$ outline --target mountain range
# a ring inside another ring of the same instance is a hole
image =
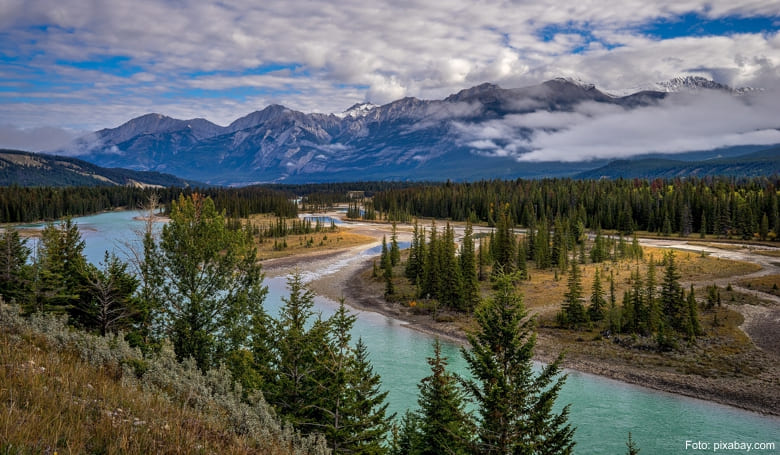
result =
[[[554,79],[535,86],[507,90],[492,84],[484,84],[463,90],[442,100],[424,100],[408,97],[383,105],[357,104],[340,114],[303,113],[278,105],[272,105],[235,120],[227,126],[221,126],[204,119],[179,120],[159,114],[148,114],[131,120],[119,127],[101,130],[81,138],[56,153],[72,154],[100,166],[162,172],[213,184],[240,185],[270,182],[296,183],[364,180],[427,180],[569,176],[606,165],[609,161],[521,163],[509,156],[487,156],[463,138],[463,128],[505,118],[510,115],[538,112],[568,112],[584,101],[631,109],[655,104],[679,90],[688,89],[738,91],[706,79],[691,77],[673,80],[652,90],[643,90],[622,97],[600,91],[595,86],[566,79]],[[517,133],[529,139],[535,130],[522,127]]]

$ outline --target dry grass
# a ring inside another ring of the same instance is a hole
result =
[[[157,395],[129,386],[122,386],[115,372],[90,366],[73,354],[52,352],[42,340],[29,334],[19,335],[1,331],[0,339],[0,454],[103,453],[143,454],[154,453],[215,453],[238,454],[258,453],[279,454],[290,452],[272,446],[260,447],[234,433],[222,423],[215,422],[213,418],[192,409],[175,405]]]
[[[284,239],[265,239],[257,244],[259,260],[284,257],[317,252],[346,248],[372,243],[376,240],[371,237],[351,232],[347,229],[342,229],[338,228],[336,232],[326,232],[314,233],[306,235],[289,235]],[[275,240],[279,243],[286,241],[288,247],[281,249],[274,249]]]
[[[751,289],[774,295],[780,297],[780,275],[767,275],[765,276],[742,280],[738,282],[738,285]]]

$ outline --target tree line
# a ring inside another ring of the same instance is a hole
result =
[[[727,238],[774,240],[780,235],[780,214],[778,207],[778,177],[744,179],[708,177],[701,178],[641,180],[637,179],[595,180],[552,179],[503,181],[497,180],[462,183],[431,184],[379,191],[374,195],[373,204],[376,210],[386,214],[391,220],[394,216],[427,217],[496,224],[502,207],[508,204],[512,221],[522,226],[538,225],[541,221],[559,218],[577,219],[590,229],[600,228],[619,231],[628,236],[637,230],[667,235],[711,235]]]
[[[243,391],[245,401],[266,400],[286,422],[304,434],[323,434],[334,453],[397,454],[433,453],[431,448],[450,447],[457,453],[542,453],[571,453],[573,429],[567,422],[567,408],[556,414],[550,409],[563,382],[557,361],[535,375],[531,369],[534,342],[533,321],[528,318],[514,287],[514,278],[498,276],[496,296],[477,305],[479,328],[470,339],[474,350],[462,350],[474,378],[458,387],[438,353],[431,360],[431,376],[420,383],[420,410],[407,416],[400,427],[393,425],[379,376],[374,373],[363,341],[352,342],[350,332],[355,319],[342,304],[332,317],[324,319],[314,311],[313,295],[297,274],[288,279],[289,293],[277,318],[267,314],[263,306],[267,293],[251,229],[229,224],[225,210],[218,210],[212,198],[196,193],[172,201],[169,220],[158,233],[150,216],[126,262],[109,252],[98,266],[85,261],[84,244],[76,224],[70,219],[47,225],[34,252],[13,228],[0,234],[0,296],[21,306],[27,314],[39,312],[68,314],[73,327],[103,334],[122,332],[130,344],[148,352],[158,350],[169,340],[179,361],[192,360],[203,372],[226,365]],[[463,412],[450,415],[448,409],[465,409],[465,401],[447,398],[448,390],[475,404],[476,416]],[[398,257],[397,249],[389,248],[387,256]],[[390,428],[395,437],[386,439]],[[149,211],[155,211],[153,199]]]
[[[203,194],[212,198],[218,210],[225,210],[228,216],[235,218],[243,218],[253,213],[274,213],[278,216],[287,217],[297,216],[297,207],[291,194],[259,187],[233,188],[140,188],[125,186],[81,187],[28,187],[10,186],[0,188],[0,223],[31,222],[45,220],[54,220],[67,216],[82,216],[122,207],[133,209],[141,208],[152,195],[167,209],[171,202],[176,200],[180,195]]]

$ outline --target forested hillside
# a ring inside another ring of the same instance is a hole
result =
[[[158,172],[138,171],[120,168],[104,168],[88,162],[74,158],[12,150],[0,149],[0,186],[14,185],[23,186],[48,186],[53,187],[76,186],[119,186],[123,185],[139,187],[151,186],[158,187],[166,187],[170,186],[187,187],[198,183],[196,182],[179,178],[173,175]]]

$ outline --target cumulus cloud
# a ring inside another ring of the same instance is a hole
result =
[[[652,153],[671,154],[740,145],[764,145],[780,143],[780,123],[777,116],[780,95],[779,91],[762,91],[743,96],[737,96],[715,91],[702,91],[694,94],[676,94],[655,105],[628,110],[617,106],[594,103],[583,103],[570,112],[551,112],[543,111],[520,115],[514,115],[480,124],[458,124],[461,141],[481,154],[491,156],[510,156],[520,161],[538,162],[551,161],[573,162],[586,160],[627,158]]]
[[[548,2],[475,2],[468,0],[423,1],[344,0],[335,7],[327,2],[303,0],[278,1],[224,0],[219,2],[138,0],[132,2],[80,0],[7,0],[0,3],[0,54],[14,60],[14,69],[1,68],[4,87],[0,92],[0,118],[12,118],[16,108],[23,108],[17,126],[27,127],[45,124],[94,129],[113,126],[133,116],[152,111],[182,118],[201,117],[223,124],[273,101],[302,111],[337,112],[358,101],[387,102],[406,96],[438,99],[466,87],[488,81],[511,87],[530,85],[558,76],[575,76],[609,89],[631,88],[685,74],[701,74],[731,85],[761,85],[778,79],[780,63],[780,38],[777,32],[662,39],[645,36],[640,27],[649,21],[694,14],[713,19],[724,17],[780,16],[780,3],[685,0],[626,0],[619,2],[599,0],[560,0],[551,8]],[[36,108],[25,118],[25,104]],[[31,89],[29,79],[38,79]]]

